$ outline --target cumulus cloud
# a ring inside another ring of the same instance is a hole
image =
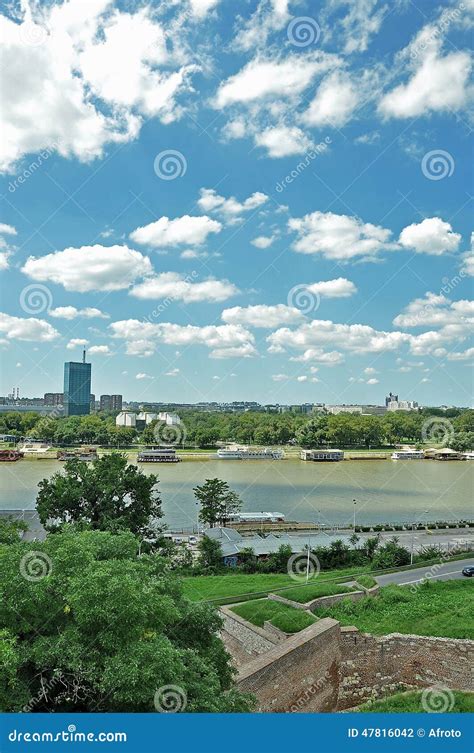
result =
[[[449,325],[456,325],[467,328],[471,324],[474,313],[474,301],[462,300],[452,302],[443,295],[427,292],[423,298],[418,298],[409,303],[402,313],[395,317],[393,321],[394,325],[404,328],[413,328],[423,326],[429,326],[443,328]]]
[[[59,337],[59,332],[48,322],[35,318],[22,318],[9,315],[5,313],[0,313],[0,332],[9,340],[16,340],[36,342],[49,342]]]
[[[68,320],[72,320],[76,318],[98,318],[107,319],[111,316],[94,307],[87,307],[83,309],[78,309],[73,306],[64,306],[48,310],[49,315],[55,318],[60,318]]]
[[[9,258],[11,254],[11,249],[7,241],[4,237],[5,235],[9,236],[11,235],[15,236],[17,233],[15,227],[5,223],[0,223],[0,271],[9,268]]]
[[[278,330],[270,335],[267,339],[269,343],[271,352],[280,352],[288,348],[306,351],[303,360],[311,360],[312,356],[311,349],[327,344],[338,347],[342,350],[356,353],[381,352],[395,350],[402,344],[410,341],[410,335],[400,332],[391,332],[379,331],[367,325],[357,324],[341,324],[326,320],[314,320],[303,324],[295,330],[284,328]]]
[[[148,245],[155,248],[165,248],[183,245],[202,245],[207,239],[210,234],[219,233],[222,228],[221,223],[206,216],[193,216],[186,215],[173,219],[164,216],[157,221],[136,229],[130,235],[130,239],[138,243]]]
[[[169,272],[150,277],[130,290],[130,294],[141,299],[165,299],[181,300],[189,303],[198,302],[220,302],[225,300],[239,292],[234,284],[226,280],[207,279],[201,282],[195,282],[177,273]]]
[[[304,318],[301,312],[294,307],[282,304],[270,305],[261,304],[245,307],[238,306],[223,310],[221,317],[223,321],[229,324],[237,324],[251,327],[264,328],[271,328],[285,324],[292,324],[301,322]]]
[[[267,149],[268,156],[274,158],[280,158],[293,155],[306,153],[312,146],[312,141],[301,129],[295,126],[277,126],[266,129],[255,135],[255,141],[256,145]]]
[[[400,84],[386,94],[381,100],[379,110],[385,117],[410,118],[437,112],[455,111],[464,107],[468,98],[468,87],[471,64],[470,54],[466,51],[455,51],[446,55],[442,55],[442,41],[437,27],[427,25],[416,37],[399,57],[401,61],[409,60],[407,67],[411,76],[407,82]]]
[[[366,384],[371,385],[375,385],[379,383],[379,380],[376,378],[371,378],[367,380]]]
[[[205,326],[181,325],[170,323],[162,323],[156,324],[132,319],[113,322],[110,326],[113,337],[125,340],[127,344],[127,354],[136,355],[137,343],[140,343],[140,355],[151,355],[160,343],[168,345],[182,346],[203,345],[211,350],[211,356],[215,358],[233,357],[234,355],[245,356],[255,355],[254,337],[250,332],[240,325],[209,325]]]
[[[275,236],[259,236],[252,240],[251,239],[251,244],[260,249],[265,249],[271,246],[275,240]]]
[[[471,361],[474,357],[474,346],[463,351],[457,352],[450,352],[447,356],[448,360],[457,361]]]
[[[310,292],[320,295],[327,298],[338,298],[349,297],[357,292],[357,288],[353,282],[345,278],[340,277],[332,280],[325,281],[321,281],[308,285],[307,288]]]
[[[90,347],[88,352],[90,355],[94,355],[111,356],[112,354],[108,345],[98,345]]]
[[[373,260],[382,250],[394,248],[394,244],[390,241],[391,231],[387,229],[368,223],[364,223],[360,218],[317,211],[298,218],[289,219],[288,225],[289,229],[297,233],[297,239],[293,244],[293,249],[299,253],[310,254],[320,254],[329,259],[345,261],[356,257]]]
[[[335,366],[341,364],[344,360],[343,354],[337,351],[325,351],[321,348],[313,348],[315,347],[306,349],[300,356],[295,356],[290,358],[291,361],[307,363],[312,363],[316,362],[326,366]],[[282,346],[278,345],[272,345],[269,349],[272,352],[278,352]],[[318,370],[312,368],[311,371]]]
[[[87,292],[96,290],[103,291],[113,291],[126,288],[139,277],[151,273],[152,269],[150,260],[139,252],[124,246],[115,245],[107,247],[98,244],[93,246],[72,247],[36,258],[31,256],[22,267],[22,271],[31,278],[38,281],[56,283],[62,285],[67,291]]]
[[[181,116],[183,108],[179,98],[192,91],[191,76],[200,69],[198,63],[186,61],[180,37],[165,36],[165,28],[153,18],[149,9],[141,8],[131,13],[112,8],[111,0],[90,0],[85,14],[83,0],[71,0],[62,4],[22,3],[23,15],[20,23],[0,15],[0,33],[2,38],[4,62],[0,73],[4,104],[2,108],[2,145],[0,153],[0,170],[10,170],[20,158],[29,153],[54,150],[64,157],[74,156],[84,162],[100,156],[106,144],[123,142],[137,137],[144,117],[156,117],[167,123]],[[28,44],[28,39],[39,39],[41,44]]]
[[[345,125],[351,117],[359,102],[359,97],[356,86],[346,72],[334,71],[325,78],[320,85],[309,107],[302,116],[303,122],[310,126],[327,126],[339,128]]]
[[[240,202],[234,197],[226,198],[220,195],[213,189],[202,188],[200,191],[200,197],[197,203],[201,210],[205,212],[216,212],[221,214],[227,219],[234,220],[244,213],[255,209],[267,202],[268,196],[260,191],[254,193],[242,202]]]
[[[73,338],[67,343],[66,348],[70,350],[74,349],[80,346],[85,346],[88,344],[88,340],[81,338]]]
[[[454,232],[450,224],[437,217],[423,219],[422,222],[412,224],[403,229],[400,235],[399,242],[403,247],[412,249],[418,253],[424,253],[432,255],[441,255],[446,252],[452,252],[458,249],[461,239],[461,235]]]

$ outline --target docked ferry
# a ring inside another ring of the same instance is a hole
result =
[[[391,460],[405,460],[424,459],[425,455],[423,451],[419,450],[398,450],[391,455]]]
[[[40,456],[44,455],[51,450],[51,446],[43,442],[26,442],[23,446],[19,448],[19,451],[25,455],[35,455]]]
[[[176,454],[176,450],[173,448],[147,448],[138,453],[137,462],[142,463],[176,463],[180,461],[180,459]]]
[[[234,445],[230,445],[224,448],[220,448],[217,452],[217,458],[222,459],[251,460],[265,459],[276,460],[282,459],[285,453],[281,450],[269,448],[257,449],[251,448],[247,446]]]
[[[57,453],[57,459],[64,462],[70,460],[77,459],[84,462],[90,462],[98,459],[97,450],[94,448],[86,448],[79,450],[59,450]]]

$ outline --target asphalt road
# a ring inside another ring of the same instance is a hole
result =
[[[422,567],[412,570],[392,573],[375,577],[379,585],[397,584],[398,585],[410,585],[421,581],[425,579],[434,580],[444,580],[463,579],[474,582],[474,578],[470,579],[462,575],[462,569],[469,565],[474,566],[474,558],[454,561]]]

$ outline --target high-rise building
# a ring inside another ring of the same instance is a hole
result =
[[[63,393],[44,393],[44,405],[51,406],[56,406],[63,405],[64,395]]]
[[[118,394],[114,394],[110,395],[100,395],[100,411],[122,411],[122,404],[123,400],[122,395]]]
[[[86,354],[84,350],[82,362],[66,362],[64,365],[64,410],[65,416],[78,415],[86,415],[90,414],[91,400],[91,364],[85,361]]]
[[[398,402],[398,395],[395,395],[390,392],[388,396],[386,396],[385,400],[385,404],[387,408],[391,402]]]

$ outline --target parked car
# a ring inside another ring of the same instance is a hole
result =
[[[466,566],[462,571],[462,575],[469,577],[473,577],[474,575],[474,566]]]

